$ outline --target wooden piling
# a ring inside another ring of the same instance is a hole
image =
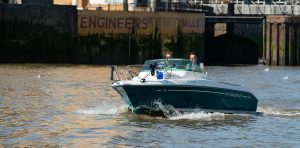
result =
[[[289,29],[288,27],[289,35],[288,41],[289,47],[289,65],[293,66],[294,64],[295,66],[294,55],[295,57],[294,53],[295,54],[294,50],[295,46],[294,41],[294,28],[293,24],[289,24]]]
[[[279,31],[280,33],[278,34],[279,38],[278,46],[279,52],[279,65],[282,66],[286,65],[287,63],[287,61],[285,60],[289,59],[285,57],[289,54],[287,54],[285,48],[286,50],[286,44],[285,46],[286,40],[286,30],[285,32],[286,25],[284,23],[280,23],[279,26]]]
[[[282,66],[287,65],[293,66],[294,65],[300,65],[300,29],[299,25],[300,21],[300,17],[292,16],[268,16],[266,17],[265,34],[265,41],[264,45],[266,64],[271,65],[278,65]]]
[[[266,40],[264,44],[265,44],[265,57],[264,57],[266,60],[266,64],[269,65],[270,65],[271,61],[270,63],[271,60],[270,55],[271,51],[270,53],[271,49],[271,40],[272,32],[271,23],[266,23],[265,29],[266,31],[265,36],[266,34]]]
[[[297,24],[297,65],[300,65],[300,24]]]
[[[279,35],[278,31],[278,27],[277,23],[273,23],[271,28],[272,28],[271,44],[271,64],[274,65],[278,65],[278,33]]]

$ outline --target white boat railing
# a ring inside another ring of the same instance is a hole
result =
[[[109,78],[113,81],[125,81],[130,80],[133,78],[138,76],[140,71],[142,70],[143,65],[130,65],[126,66],[111,66],[111,78]],[[199,72],[204,74],[203,77],[205,79],[211,80],[215,80],[215,78],[204,69],[201,69],[201,71],[197,70],[192,70],[193,73],[199,73]],[[158,70],[162,70],[166,72],[170,75],[172,75],[172,67],[168,67],[168,68],[163,70],[163,69],[158,68]],[[187,66],[177,66],[177,68],[180,68],[189,69],[185,67]]]
[[[125,67],[120,66],[120,67],[114,65],[112,66],[111,67],[111,75],[110,79],[113,81],[119,81],[130,80],[134,77],[137,77],[139,72],[141,69],[143,65],[129,65]]]

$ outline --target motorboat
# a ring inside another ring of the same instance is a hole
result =
[[[147,60],[142,66],[140,72],[136,74],[126,68],[126,70],[121,70],[115,66],[112,66],[111,79],[113,80],[112,87],[120,94],[128,108],[130,110],[136,113],[140,113],[151,114],[159,112],[158,104],[171,107],[179,111],[186,111],[201,110],[209,112],[214,112],[233,113],[240,112],[245,113],[252,112],[256,112],[258,100],[251,92],[249,89],[241,85],[232,84],[223,82],[218,82],[203,69],[196,64],[193,64],[189,59],[156,59],[154,60]]]

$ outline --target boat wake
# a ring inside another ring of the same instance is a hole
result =
[[[258,107],[257,112],[259,112],[265,115],[271,115],[280,116],[295,117],[300,117],[300,109],[281,109],[270,107]]]
[[[113,106],[112,103],[106,102],[104,102],[104,103],[96,107],[85,109],[81,109],[76,111],[76,113],[80,114],[91,115],[117,115],[123,112],[127,111],[127,106],[123,105],[124,106]]]
[[[194,112],[187,112],[180,114],[176,116],[167,117],[169,118],[167,119],[174,120],[202,120],[206,121],[217,120],[225,120],[225,115],[227,114],[217,112],[213,113],[209,113],[202,111],[198,112],[196,111]]]
[[[158,99],[152,103],[151,107],[147,106],[141,106],[139,107],[146,108],[152,111],[160,111],[162,114],[164,116],[170,120],[202,120],[206,121],[215,120],[224,120],[226,114],[224,113],[215,112],[213,113],[206,112],[200,109],[192,109],[188,111],[187,110],[183,111],[183,110],[176,109],[171,105],[163,105],[160,99]]]

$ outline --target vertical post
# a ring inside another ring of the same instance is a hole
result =
[[[244,1],[242,1],[242,14],[244,14]]]
[[[277,49],[278,51],[277,47],[278,49],[277,45],[278,31],[277,23],[273,23],[275,24],[272,24],[272,29],[271,44],[271,65],[277,65],[278,63],[278,57],[277,54],[278,56],[277,52],[278,53]]]
[[[297,41],[298,37],[298,25],[296,22],[293,26],[294,30],[294,42],[293,40],[294,44],[294,47],[293,45],[294,49],[294,56],[293,54],[294,60],[294,65],[297,65],[298,61],[298,44],[297,43],[298,39]]]
[[[271,39],[272,35],[272,24],[269,22],[267,22],[266,25],[266,38],[265,47],[266,45],[265,54],[266,64],[269,65],[271,64],[271,53],[270,55],[271,51],[271,41],[272,37]]]
[[[128,11],[128,0],[124,0],[123,3],[123,9],[124,11]]]
[[[277,56],[277,65],[279,65],[279,63],[281,59],[280,60],[280,55],[279,50],[280,52],[279,47],[279,40],[280,34],[279,27],[280,23],[277,23],[276,26],[277,33],[276,42]]]
[[[266,17],[264,17],[263,22],[263,26],[262,24],[263,28],[263,51],[262,58],[263,62],[265,62],[266,56],[266,33],[267,35],[266,30]]]
[[[235,34],[235,30],[234,32],[235,26],[234,28],[235,24],[233,23],[227,23],[226,26],[226,30],[227,34],[233,34],[231,35]]]
[[[156,0],[149,0],[151,1],[150,5],[151,3],[150,7],[151,5],[151,11],[153,11],[153,13],[156,9]]]
[[[205,54],[204,56],[206,60],[205,62],[209,61],[210,60],[214,58],[210,58],[216,53],[214,53],[209,50],[208,49],[209,44],[211,44],[211,41],[214,37],[215,25],[215,23],[206,23],[205,26],[205,30],[204,45],[204,50],[205,48],[204,54]]]
[[[293,22],[291,25],[290,23],[289,30],[289,38],[288,42],[289,46],[289,63],[291,66],[295,65],[295,60],[294,55],[295,57],[294,48],[294,27]]]
[[[286,42],[285,40],[285,46],[286,60],[286,65],[290,65],[290,59],[289,44],[289,27],[290,27],[288,23],[286,21],[285,23],[285,38]]]
[[[227,15],[231,16],[234,15],[234,3],[228,3],[227,7],[228,6],[227,10],[228,8],[227,12]]]
[[[4,29],[5,31],[4,24],[4,11],[1,7],[0,10],[0,33],[1,31],[0,38],[0,43],[4,35],[3,34],[5,33]]]
[[[297,26],[297,65],[300,65],[300,26],[298,23]]]
[[[279,47],[278,45],[279,53],[279,64],[280,66],[284,66],[287,65],[288,62],[287,61],[288,58],[287,57],[288,55],[286,51],[288,50],[285,48],[286,42],[287,44],[286,39],[286,25],[284,23],[280,23],[279,28]]]

